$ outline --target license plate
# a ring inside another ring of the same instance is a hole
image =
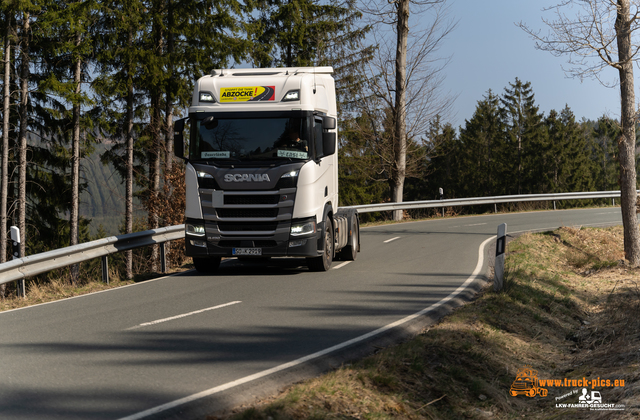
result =
[[[233,255],[238,256],[261,256],[262,254],[262,249],[260,248],[233,248],[232,253]]]

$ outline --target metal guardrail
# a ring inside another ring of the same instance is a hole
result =
[[[105,277],[107,255],[155,244],[163,244],[169,241],[184,238],[184,225],[176,225],[137,233],[115,236],[29,256],[0,264],[0,284],[23,279],[53,270],[97,258],[103,258],[103,280]],[[421,201],[350,206],[342,208],[354,209],[361,213],[424,208],[433,208],[515,202],[552,201],[585,199],[620,198],[620,191],[606,191],[604,192],[586,192],[551,194],[518,195]],[[163,261],[164,259],[164,247],[161,247]]]
[[[361,213],[398,210],[405,210],[423,208],[433,208],[476,205],[491,204],[496,204],[514,202],[553,201],[585,199],[620,198],[620,191],[604,191],[602,192],[586,192],[547,194],[513,195],[505,196],[483,197],[454,199],[419,201],[396,203],[387,203],[367,205],[359,205],[347,207],[347,208],[354,209]]]
[[[0,265],[0,284],[23,279],[50,271],[93,259],[103,257],[103,278],[104,276],[104,262],[109,254],[121,252],[145,246],[164,243],[168,241],[184,238],[184,224],[157,229],[110,237],[68,247],[58,249],[13,260]]]

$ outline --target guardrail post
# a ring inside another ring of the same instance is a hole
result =
[[[504,267],[505,261],[506,239],[507,225],[508,224],[504,223],[498,226],[497,234],[496,247],[496,255],[494,269],[494,291],[501,291],[504,286]]]
[[[20,236],[20,232],[19,228],[15,226],[10,226],[10,235],[12,242],[12,258],[17,259],[22,258],[20,247],[21,240]],[[24,278],[17,281],[17,296],[24,298],[26,297],[25,282]]]
[[[553,209],[556,210],[556,202],[554,199],[553,204]]]
[[[101,257],[102,280],[104,284],[109,284],[108,262],[108,256],[106,255]]]
[[[161,270],[162,274],[167,272],[166,255],[166,242],[164,242],[160,244],[160,252],[161,266]]]

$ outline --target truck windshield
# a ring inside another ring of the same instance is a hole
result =
[[[198,160],[216,160],[221,161],[244,162],[260,160],[306,160],[310,158],[312,149],[311,144],[311,126],[313,119],[309,117],[292,117],[230,118],[204,114],[194,116],[192,120],[191,141],[191,159]]]

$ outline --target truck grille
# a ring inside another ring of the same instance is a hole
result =
[[[275,231],[277,227],[277,222],[266,222],[268,223],[260,222],[237,223],[231,222],[219,222],[218,227],[221,232],[234,232],[267,231]]]
[[[218,208],[216,210],[218,217],[223,218],[273,218],[277,217],[279,208],[267,209],[230,209]]]
[[[269,195],[224,195],[224,205],[260,205],[277,204],[280,200],[280,196],[276,194]]]
[[[253,242],[252,243],[251,247],[259,247],[263,248],[276,247],[277,245],[276,241],[272,240],[255,240],[249,242]],[[233,240],[224,240],[219,242],[218,246],[223,247],[241,247],[246,246],[247,241]]]

